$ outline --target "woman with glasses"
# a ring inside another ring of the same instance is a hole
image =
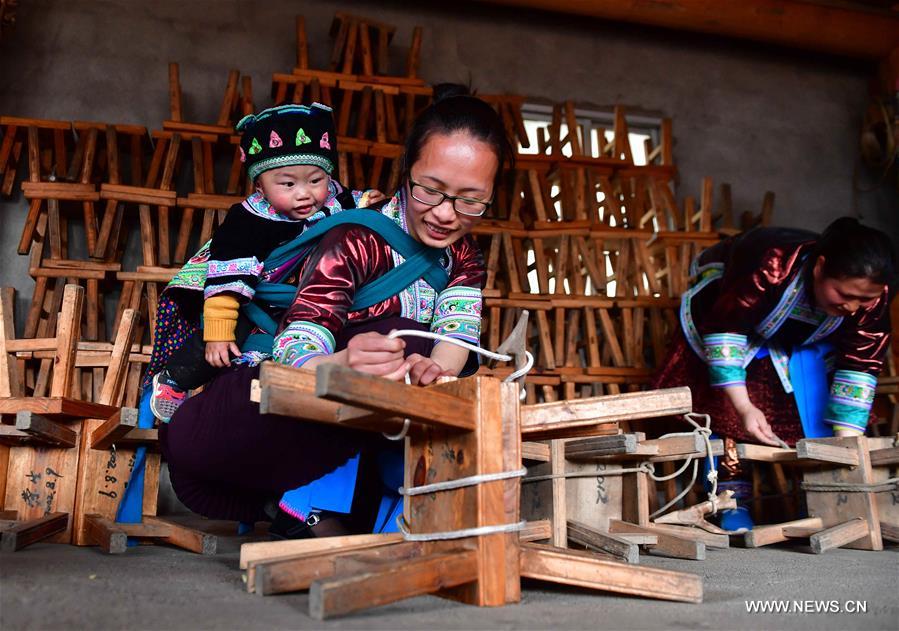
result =
[[[481,292],[486,272],[483,258],[470,232],[489,209],[505,163],[513,155],[501,119],[489,105],[456,86],[436,86],[434,103],[417,118],[406,140],[403,185],[379,212],[390,219],[422,251],[435,259],[439,273],[418,278],[389,297],[363,308],[353,308],[361,291],[402,264],[405,258],[381,233],[360,225],[340,225],[328,231],[302,266],[294,299],[282,319],[270,355],[272,360],[296,367],[311,368],[323,363],[336,363],[378,376],[425,385],[444,375],[461,376],[476,368],[467,351],[449,343],[416,338],[390,338],[387,333],[398,328],[425,330],[477,344],[480,336]],[[249,399],[250,382],[258,376],[259,352],[214,381],[202,393],[187,401],[159,435],[176,493],[189,508],[208,517],[252,522],[266,519],[265,507],[280,498],[280,510],[271,531],[280,536],[311,536],[310,526],[318,521],[318,511],[364,515],[349,528],[370,531],[381,485],[380,476],[358,472],[369,467],[397,470],[384,461],[385,442],[372,434],[263,414]],[[355,488],[357,480],[374,480],[374,489]],[[380,458],[357,458],[358,454],[381,453]]]

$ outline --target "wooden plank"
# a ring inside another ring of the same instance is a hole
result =
[[[458,549],[453,551],[429,555],[418,559],[406,560],[385,564],[367,572],[315,582],[311,586],[309,596],[309,615],[315,619],[320,620],[390,603],[413,596],[427,594],[442,588],[452,587],[474,581],[478,576],[477,550]]]
[[[27,546],[50,537],[66,530],[68,519],[67,513],[54,512],[39,518],[18,522],[10,528],[4,528],[0,537],[0,552],[11,552],[19,550]]]
[[[870,528],[866,519],[857,518],[812,534],[810,538],[810,547],[816,555],[869,537]]]
[[[520,432],[520,389],[517,385],[507,384],[500,387],[500,409],[501,417],[500,428],[502,451],[501,467],[503,471],[513,471],[522,469],[522,454]],[[505,535],[502,547],[505,580],[504,595],[506,604],[521,602],[521,587],[520,574],[514,569],[520,567],[520,533],[511,532]],[[503,523],[515,523],[521,520],[522,500],[521,478],[516,477],[505,480],[502,485]],[[491,501],[495,495],[483,497],[485,502]],[[489,558],[484,562],[490,562]]]
[[[603,533],[580,522],[568,520],[568,540],[591,549],[608,553],[626,563],[633,564],[639,563],[639,550],[637,545],[610,533]]]
[[[64,292],[62,309],[60,313],[56,335],[59,344],[56,356],[53,361],[53,375],[50,391],[51,396],[58,397],[66,396],[70,392],[73,375],[75,347],[80,336],[79,332],[82,315],[84,295],[84,289],[76,285],[66,285]]]
[[[858,454],[854,450],[849,447],[835,444],[827,444],[816,442],[809,440],[800,440],[796,446],[796,457],[799,459],[810,459],[825,462],[858,466],[859,462]]]
[[[115,341],[111,351],[108,366],[100,396],[100,403],[116,406],[120,405],[124,389],[124,385],[130,357],[129,352],[133,345],[136,334],[136,326],[138,315],[134,309],[125,309],[119,321],[115,336]]]
[[[41,415],[26,411],[21,411],[16,414],[15,428],[30,435],[41,442],[49,445],[70,448],[75,447],[78,433]]]
[[[127,535],[119,524],[117,524],[110,520],[94,514],[84,516],[85,525],[85,529],[87,540],[84,545],[97,545],[105,552],[109,554],[121,554],[125,552],[127,548]]]
[[[528,521],[525,526],[518,534],[520,542],[549,540],[552,535],[552,527],[551,520],[545,519],[541,520]]]
[[[881,521],[881,531],[882,539],[895,543],[899,543],[899,525],[888,523]]]
[[[872,467],[884,467],[899,465],[899,447],[894,446],[870,451],[870,461]]]
[[[417,467],[410,484],[415,485],[428,481],[456,479],[467,475],[497,473],[520,466],[520,450],[518,446],[518,386],[482,377],[454,380],[434,387],[476,403],[478,430],[474,432],[454,434],[441,430],[432,430],[420,438],[416,436],[410,438],[408,462],[415,462],[426,467],[428,478],[423,478]],[[440,493],[435,498],[424,496],[412,496],[406,514],[410,519],[410,531],[415,532],[431,532],[514,522],[518,519],[519,479],[491,482],[474,487]],[[515,576],[509,576],[508,564],[518,546],[517,537],[501,534],[477,537],[474,541],[478,554],[478,580],[460,588],[440,591],[440,595],[478,606],[497,606],[520,599],[520,586]],[[446,444],[456,453],[469,454],[462,462],[444,457]],[[446,551],[459,543],[450,541],[435,545],[435,550]],[[508,444],[505,438],[516,437]]]
[[[15,290],[11,287],[2,287],[0,291],[0,398],[24,395],[24,375],[19,376],[19,369],[16,362],[9,354],[14,351],[13,344],[15,343],[14,304]]]
[[[98,201],[100,197],[93,184],[85,184],[62,182],[22,182],[22,189],[24,196],[30,200],[37,199],[77,201]]]
[[[311,421],[343,425],[349,427],[395,433],[402,429],[404,421],[398,417],[386,418],[363,409],[353,407],[322,399],[315,395],[316,379],[314,374],[310,371],[279,365],[273,362],[264,362],[260,371],[260,384],[258,396],[261,412],[302,418]],[[413,433],[421,427],[417,424],[413,424],[409,431]]]
[[[785,529],[796,528],[820,529],[824,528],[823,522],[820,517],[810,517],[779,524],[757,526],[744,534],[744,545],[749,548],[755,548],[785,541],[789,538],[784,532]]]
[[[695,434],[686,436],[674,436],[662,439],[655,439],[638,441],[636,436],[621,434],[622,439],[618,439],[622,446],[616,451],[612,445],[618,437],[598,437],[570,441],[566,446],[566,458],[587,461],[599,461],[611,459],[638,459],[653,462],[658,462],[676,459],[681,461],[685,456],[700,455],[704,452],[704,442],[701,436]]]
[[[99,199],[142,204],[169,206],[175,206],[178,200],[176,191],[165,191],[157,189],[137,186],[104,183],[100,185]]]
[[[675,601],[698,603],[702,601],[703,594],[701,577],[695,575],[647,567],[634,567],[615,561],[598,558],[591,553],[565,550],[532,543],[522,544],[521,573],[524,577],[613,592]]]
[[[388,545],[366,546],[353,549],[339,549],[269,561],[251,563],[247,571],[248,591],[260,596],[306,590],[317,580],[329,578],[335,575],[355,571],[375,561],[408,559],[421,554],[423,545],[416,542],[405,542]],[[251,578],[254,585],[249,585]]]
[[[630,533],[654,535],[658,537],[657,543],[649,548],[651,552],[671,557],[695,560],[704,560],[706,555],[706,547],[703,542],[672,535],[659,529],[654,525],[640,525],[615,519],[610,520],[609,529],[611,533],[618,534]]]
[[[404,541],[400,533],[389,534],[371,534],[297,540],[256,542],[243,544],[240,549],[239,569],[247,569],[251,563],[263,562],[268,560],[281,559],[288,557],[295,558],[303,555],[320,553],[330,550],[354,550]]]
[[[10,448],[6,476],[8,481],[4,501],[5,508],[17,511],[19,520],[24,521],[41,518],[52,513],[72,514],[76,496],[79,453],[77,449],[44,446],[27,444]],[[67,520],[65,529],[51,537],[50,541],[57,543],[69,543],[71,538],[71,520]],[[75,433],[75,442],[79,440],[81,422],[75,422],[62,429]]]
[[[784,462],[797,462],[797,453],[795,449],[787,449],[762,445],[742,443],[737,443],[737,454],[740,460],[746,460],[777,463]]]
[[[566,479],[564,477],[566,461],[565,456],[565,444],[563,440],[551,440],[550,445],[551,456],[550,461],[552,474],[559,477],[552,479],[552,545],[562,548],[567,547],[568,536],[567,527]]]
[[[782,531],[783,535],[788,538],[808,538],[822,530],[820,528],[791,526],[783,526]]]
[[[560,434],[569,429],[611,421],[625,421],[688,413],[692,410],[692,398],[688,388],[673,388],[669,389],[613,395],[558,402],[522,406],[521,416],[522,435],[538,432],[559,431]]]
[[[319,539],[276,542],[263,542],[243,545],[251,547],[245,556],[242,545],[241,556],[241,567],[246,570],[245,579],[248,593],[270,594],[304,590],[315,580],[334,573],[335,568],[332,562],[335,555],[350,554],[402,544],[402,537],[398,535],[355,535],[340,537],[327,537]],[[271,552],[265,550],[275,550],[274,545],[267,548],[259,546],[266,543],[296,543],[300,541],[306,542],[305,546],[290,546],[289,550],[295,550],[284,555],[277,551]],[[259,573],[265,573],[265,578],[258,578]],[[261,583],[262,591],[257,591]],[[259,558],[252,557],[259,553]]]
[[[217,546],[217,538],[213,535],[150,515],[143,515],[143,526],[148,527],[157,527],[166,529],[168,534],[162,537],[164,542],[203,555],[215,555]],[[143,536],[139,532],[134,536]]]
[[[0,414],[15,414],[21,411],[27,411],[53,418],[98,418],[107,419],[118,410],[114,407],[62,397],[12,397],[8,398],[0,398]]]
[[[652,523],[648,526],[655,531],[668,533],[668,534],[701,542],[708,548],[726,549],[730,547],[728,535],[711,533],[701,529],[689,526],[684,526],[672,524]]]
[[[137,427],[138,415],[138,411],[133,408],[123,408],[120,412],[108,419],[89,433],[90,439],[90,448],[97,450],[106,450],[132,430]]]
[[[316,368],[316,395],[327,400],[336,401],[387,414],[408,417],[424,424],[472,431],[475,427],[475,411],[473,402],[439,392],[433,388],[409,388],[404,384],[389,381],[333,364],[322,364]]]
[[[521,446],[523,459],[540,462],[550,462],[550,448],[548,444],[536,442],[523,442]]]

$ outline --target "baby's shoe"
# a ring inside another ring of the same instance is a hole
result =
[[[746,532],[753,529],[754,523],[750,515],[748,508],[744,506],[737,506],[736,508],[723,511],[720,514],[720,527],[725,530],[735,533],[739,533]]]
[[[162,371],[154,376],[152,383],[153,387],[150,403],[150,408],[154,416],[163,422],[169,422],[171,418],[181,405],[187,398],[188,393],[184,390],[168,375],[167,371]]]

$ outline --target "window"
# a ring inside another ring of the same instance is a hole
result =
[[[584,153],[593,157],[610,156],[611,145],[614,140],[614,112],[610,110],[575,109],[575,116],[580,128],[579,137],[584,145]],[[641,115],[627,115],[629,145],[634,165],[642,166],[647,164],[647,149],[658,146],[661,136],[661,117]],[[520,154],[538,154],[539,129],[545,130],[552,122],[553,106],[526,103],[522,108],[523,121],[530,143],[530,148],[519,146]],[[586,293],[615,296],[617,285],[614,275],[612,259],[614,252],[603,251],[607,278],[611,279],[604,288],[593,287],[590,277],[586,279]],[[528,279],[532,293],[539,293],[534,252],[530,249],[527,253]],[[562,121],[560,133],[563,140],[568,134],[568,124]],[[553,199],[558,201],[559,187],[553,183],[551,193]],[[555,277],[549,276],[549,292],[555,292]],[[563,155],[571,157],[570,145],[566,143],[562,148]],[[597,203],[604,202],[605,196],[601,191],[597,191]],[[609,224],[615,227],[615,217],[608,217]],[[564,279],[566,294],[570,291],[568,280]],[[599,141],[602,134],[602,147]]]

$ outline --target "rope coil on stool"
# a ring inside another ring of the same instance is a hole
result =
[[[801,488],[806,491],[817,492],[837,492],[860,493],[880,493],[891,492],[899,490],[899,476],[875,483],[822,483],[801,482]]]

